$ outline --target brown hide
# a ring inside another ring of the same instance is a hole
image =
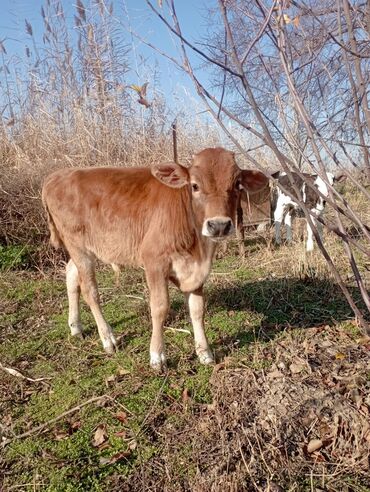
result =
[[[69,306],[68,322],[73,335],[80,335],[82,330],[79,308],[79,297],[81,291],[93,313],[104,348],[109,354],[116,348],[117,342],[101,311],[95,276],[95,258],[115,266],[130,264],[144,266],[149,290],[153,330],[150,348],[152,368],[163,369],[166,363],[164,351],[163,326],[168,310],[168,281],[172,280],[187,296],[194,333],[196,351],[202,364],[214,361],[205,337],[203,316],[204,308],[202,288],[210,270],[216,242],[231,233],[241,189],[246,189],[253,194],[266,185],[268,178],[256,171],[240,170],[235,163],[233,154],[221,148],[203,150],[194,156],[192,166],[188,169],[174,163],[163,163],[150,168],[107,168],[63,169],[52,174],[46,180],[41,194],[47,214],[52,244],[57,247],[64,245],[71,257],[66,269]]]
[[[268,182],[265,187],[256,193],[248,193],[243,191],[241,194],[240,200],[241,216],[239,211],[239,216],[242,217],[243,223],[245,226],[269,222],[271,218],[271,190]]]
[[[156,179],[148,168],[89,168],[85,169],[65,169],[58,171],[47,178],[43,190],[43,198],[48,211],[52,218],[61,240],[67,249],[77,247],[93,253],[105,263],[142,265],[142,254],[148,247],[148,243],[155,244],[155,256],[167,255],[172,252],[191,249],[195,243],[193,220],[190,213],[191,209],[190,194],[188,187],[177,189],[167,186]]]

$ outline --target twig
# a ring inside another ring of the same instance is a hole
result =
[[[49,377],[35,378],[30,378],[26,376],[25,376],[20,372],[17,370],[13,368],[7,367],[0,363],[0,369],[9,374],[16,377],[32,382],[41,382],[46,380],[50,380],[53,378]]]
[[[244,454],[241,445],[240,439],[238,439],[239,451],[244,465],[248,473],[253,484],[257,491],[260,491],[261,489],[256,482],[253,477],[253,476],[244,456]],[[249,443],[251,450],[253,450],[253,446],[252,448],[250,441]]]
[[[107,395],[103,395],[98,397],[93,397],[77,406],[74,407],[68,410],[48,421],[38,426],[33,428],[26,432],[19,434],[7,439],[5,438],[1,444],[3,448],[8,444],[14,440],[22,439],[29,436],[42,431],[48,428],[52,424],[73,413],[90,404],[103,399],[107,398]]]
[[[154,409],[157,404],[160,397],[163,391],[165,385],[168,379],[168,375],[166,375],[160,388],[153,403],[153,404],[145,416],[135,437],[138,437],[142,431],[150,415]]]
[[[140,296],[138,296],[126,294],[125,296],[124,294],[124,297],[131,298],[139,300],[144,301],[144,298]]]
[[[165,327],[166,330],[169,330],[175,332],[181,332],[191,335],[191,331],[187,329],[177,328],[169,327]]]
[[[126,406],[119,402],[114,398],[108,395],[103,395],[105,398],[111,401],[124,410],[124,411],[132,416],[134,415]]]
[[[235,76],[240,78],[240,74],[234,71],[229,67],[224,65],[217,60],[213,59],[208,56],[202,51],[195,47],[195,46],[182,36],[181,32],[173,27],[160,13],[151,3],[149,0],[145,0],[147,4],[151,9],[161,20],[173,34],[174,34],[180,39],[182,43],[186,44],[189,48],[195,52],[206,60],[222,68],[231,74]],[[172,9],[173,7],[173,3],[171,3]]]
[[[242,55],[241,60],[241,64],[243,65],[252,49],[254,46],[262,36],[264,33],[270,21],[273,12],[275,8],[276,1],[274,0],[272,4],[268,14],[265,19],[257,35],[251,43],[244,54]]]

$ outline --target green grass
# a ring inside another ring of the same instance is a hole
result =
[[[0,271],[5,271],[13,269],[17,269],[26,268],[30,266],[31,262],[31,257],[34,250],[35,249],[28,245],[16,245],[4,246],[0,245]]]
[[[123,272],[120,287],[114,289],[111,271],[103,271],[99,275],[104,314],[122,343],[122,349],[110,358],[104,354],[91,315],[83,304],[84,340],[72,338],[67,327],[67,303],[63,276],[7,273],[0,276],[1,306],[0,359],[3,365],[13,367],[32,378],[51,378],[34,384],[2,372],[0,411],[16,435],[25,432],[58,416],[94,396],[109,395],[102,405],[93,403],[47,426],[45,432],[9,442],[0,457],[0,466],[4,471],[4,490],[16,485],[21,490],[70,491],[107,491],[115,477],[128,477],[156,456],[160,456],[164,443],[161,429],[174,429],[175,434],[206,405],[212,403],[212,388],[210,384],[213,368],[200,366],[195,356],[192,335],[179,331],[165,330],[169,368],[167,375],[154,375],[147,364],[151,326],[147,300],[147,292],[142,271],[129,269]],[[271,359],[256,359],[256,352],[284,337],[286,332],[301,334],[306,327],[342,322],[347,330],[355,330],[349,310],[337,288],[325,280],[303,281],[293,278],[260,280],[261,270],[252,271],[240,265],[234,256],[216,262],[214,273],[207,285],[207,303],[206,324],[209,340],[219,362],[227,360],[229,365],[262,369],[271,366]],[[195,474],[194,463],[188,458],[192,451],[185,439],[179,439],[175,458],[179,480]],[[183,295],[171,288],[171,301],[175,314],[166,324],[173,328],[190,328]],[[105,424],[108,436],[107,445],[103,450],[91,445],[95,430],[101,424]],[[112,464],[106,463],[109,457],[126,450],[128,456]],[[122,423],[117,417],[117,412],[126,411],[127,419]]]

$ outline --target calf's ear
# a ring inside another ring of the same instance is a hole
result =
[[[189,175],[187,169],[182,166],[172,162],[168,162],[154,165],[151,169],[151,173],[157,180],[170,187],[175,188],[181,188],[189,183]]]
[[[334,175],[334,181],[339,183],[343,182],[347,179],[347,175],[343,172],[339,171]]]
[[[241,186],[244,190],[250,193],[254,193],[259,191],[267,186],[269,179],[262,173],[258,171],[254,170],[242,170],[240,178]]]

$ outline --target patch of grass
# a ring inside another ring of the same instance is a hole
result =
[[[104,355],[91,313],[82,302],[82,315],[85,339],[71,338],[67,324],[67,300],[63,276],[47,277],[29,273],[16,274],[10,271],[0,276],[2,290],[0,322],[3,328],[0,337],[0,357],[3,364],[14,368],[31,378],[51,378],[38,382],[24,381],[7,374],[0,384],[0,410],[7,428],[18,435],[54,418],[96,395],[109,395],[103,402],[88,405],[47,426],[46,431],[9,443],[0,459],[0,467],[5,470],[3,488],[25,484],[36,484],[36,490],[59,491],[86,491],[125,490],[125,483],[132,484],[150,468],[158,479],[161,460],[167,460],[176,476],[172,490],[186,490],[197,473],[198,465],[194,453],[194,447],[186,438],[188,428],[194,427],[205,408],[212,407],[219,374],[211,368],[199,365],[195,354],[192,330],[183,295],[175,289],[170,289],[172,313],[166,323],[167,329],[165,333],[169,369],[166,375],[155,375],[148,366],[151,326],[144,275],[141,270],[127,269],[122,272],[119,288],[113,287],[113,276],[110,270],[101,270],[98,277],[104,313],[121,343],[120,351],[111,357]],[[206,288],[206,324],[207,334],[221,371],[238,370],[268,371],[275,362],[274,350],[291,340],[305,338],[304,329],[315,326],[339,326],[353,338],[361,335],[351,320],[351,314],[336,286],[327,279],[313,278],[273,278],[269,273],[261,279],[261,270],[254,270],[234,257],[226,257],[216,262],[216,274],[212,274]],[[94,434],[99,425],[106,426],[107,440],[101,448],[93,446]],[[112,459],[118,453],[126,453],[119,460]],[[25,485],[24,490],[35,490]]]
[[[29,267],[31,263],[31,256],[33,252],[33,248],[28,245],[16,245],[4,246],[0,245],[0,271],[14,270],[20,269],[24,269]]]

